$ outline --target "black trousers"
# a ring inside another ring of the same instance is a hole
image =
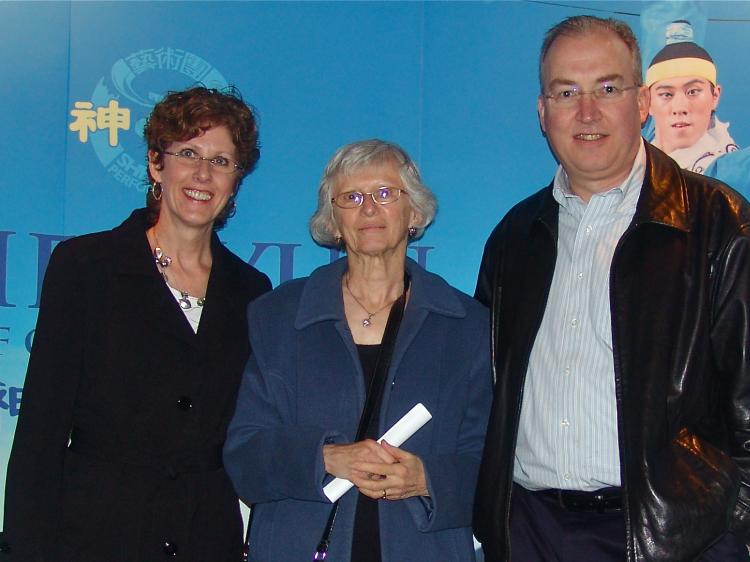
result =
[[[624,518],[622,511],[592,512],[573,512],[562,507],[557,500],[547,495],[527,491],[514,483],[510,522],[511,562],[621,562],[626,559]],[[746,546],[732,534],[728,534],[702,555],[699,562],[746,562],[750,560]]]

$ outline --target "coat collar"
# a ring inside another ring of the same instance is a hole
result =
[[[122,273],[137,274],[152,276],[158,273],[153,264],[153,258],[146,234],[149,226],[147,209],[136,209],[131,214],[122,224],[112,230],[117,256],[117,263],[118,271]],[[211,235],[212,267],[212,274],[215,269],[227,282],[231,282],[232,275],[225,273],[225,269],[232,264],[227,251],[214,231]],[[234,269],[228,273],[235,273]]]
[[[331,264],[316,269],[306,281],[301,297],[294,326],[297,330],[303,329],[312,324],[328,320],[345,320],[343,301],[341,289],[341,279],[347,268],[347,258],[342,258]],[[411,278],[411,292],[407,308],[413,310],[421,309],[448,317],[461,318],[466,316],[466,310],[453,289],[442,278],[425,270],[410,258],[406,258],[406,269]]]
[[[689,208],[686,187],[683,175],[684,171],[680,169],[679,165],[667,155],[644,140],[647,160],[643,185],[633,220],[634,225],[650,222],[664,225],[685,231],[690,231]],[[557,232],[558,204],[552,193],[552,183],[543,192],[535,213],[538,220],[547,225],[553,232]]]
[[[675,161],[651,144],[646,142],[647,160],[646,174],[643,187],[634,218],[634,224],[650,222],[666,225],[686,232],[690,231],[689,210],[687,191],[684,179],[684,172]]]
[[[215,232],[211,236],[212,265],[207,287],[206,297],[207,303],[203,311],[197,336],[189,325],[172,295],[166,288],[163,280],[154,264],[154,259],[145,233],[149,226],[147,209],[136,209],[122,224],[111,231],[116,272],[124,278],[131,287],[141,287],[142,298],[148,300],[150,310],[159,318],[167,331],[194,345],[206,339],[206,333],[224,337],[224,325],[235,325],[227,322],[227,315],[237,314],[244,317],[244,307],[237,308],[235,303],[242,300],[245,289],[242,284],[244,277],[240,268],[239,260],[232,259],[231,253],[221,242]]]
[[[136,209],[131,214],[122,224],[112,230],[114,245],[114,250],[116,254],[117,270],[122,273],[146,275],[151,276],[156,274],[153,259],[145,232],[149,227],[146,209]]]

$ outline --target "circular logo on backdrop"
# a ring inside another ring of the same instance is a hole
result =
[[[112,65],[109,77],[102,77],[95,86],[90,100],[75,101],[70,113],[73,118],[68,127],[71,132],[76,133],[80,142],[91,144],[100,162],[117,181],[128,187],[142,191],[147,188],[143,128],[153,106],[170,90],[178,90],[199,82],[207,87],[221,89],[229,84],[220,72],[203,58],[186,50],[169,47],[140,50],[118,60]]]

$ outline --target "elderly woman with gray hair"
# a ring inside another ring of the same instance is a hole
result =
[[[400,147],[382,140],[367,140],[341,147],[328,163],[321,180],[317,209],[310,223],[313,238],[321,245],[345,249],[346,257],[316,270],[309,277],[288,282],[255,302],[248,312],[253,355],[247,365],[224,453],[225,466],[240,496],[253,506],[249,559],[253,561],[315,560],[405,562],[421,560],[472,561],[475,557],[470,527],[473,495],[491,396],[487,311],[481,305],[406,257],[408,242],[422,235],[436,213],[436,198],[422,182],[416,165]],[[399,448],[377,438],[419,402],[433,417]],[[333,504],[323,488],[334,478],[349,480],[355,486]]]

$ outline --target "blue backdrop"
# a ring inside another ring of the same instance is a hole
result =
[[[331,258],[328,250],[316,246],[308,236],[307,221],[315,206],[318,179],[328,158],[338,146],[357,139],[378,137],[398,142],[416,159],[440,203],[438,219],[409,254],[466,292],[472,293],[484,239],[509,206],[550,181],[556,165],[539,130],[536,114],[538,48],[545,30],[564,17],[584,13],[623,18],[641,35],[647,62],[659,47],[662,31],[655,22],[690,12],[701,42],[715,58],[723,91],[719,113],[740,146],[750,145],[750,113],[746,101],[750,78],[744,61],[750,39],[750,4],[731,2],[664,4],[649,17],[651,3],[631,2],[147,2],[2,2],[0,9],[3,144],[0,153],[0,183],[6,202],[0,209],[0,492],[22,393],[24,375],[37,312],[38,292],[51,249],[60,238],[114,227],[145,200],[143,122],[152,105],[168,90],[183,88],[198,81],[210,86],[236,84],[261,117],[262,156],[258,170],[246,180],[238,199],[238,213],[220,235],[231,249],[267,273],[275,283],[306,274]]]

